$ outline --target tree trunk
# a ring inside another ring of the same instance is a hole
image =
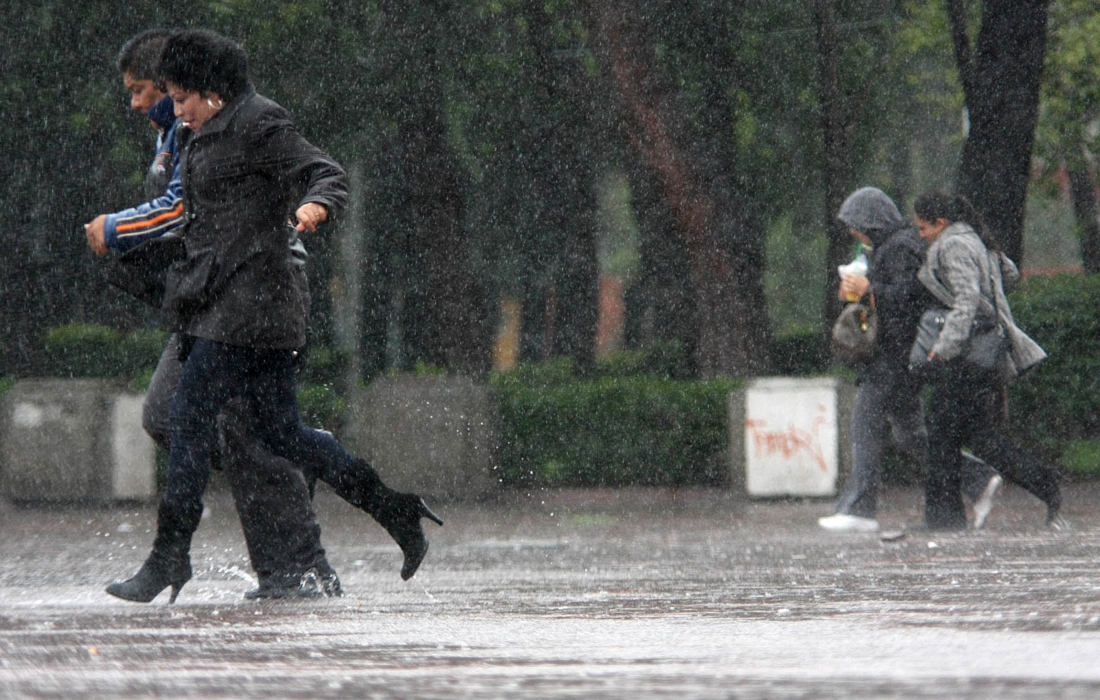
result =
[[[959,0],[950,0],[949,9],[960,72],[962,76],[970,125],[957,175],[956,189],[969,198],[981,214],[987,231],[1013,260],[1022,264],[1024,218],[1034,135],[1038,115],[1039,91],[1047,38],[1047,0],[983,0],[981,26],[974,55],[970,56],[966,30]]]
[[[557,57],[546,5],[538,0],[527,0],[525,14],[529,22],[536,94],[543,120],[537,129],[539,142],[533,144],[546,206],[545,215],[552,240],[557,241],[553,268],[554,312],[549,330],[550,344],[549,355],[571,357],[581,375],[589,373],[594,368],[599,302],[599,268],[596,239],[597,231],[594,152],[594,81],[585,74],[583,63],[573,57]]]
[[[828,242],[826,258],[826,280],[823,315],[827,330],[841,311],[841,304],[835,291],[840,283],[838,266],[847,263],[852,247],[852,241],[847,228],[836,216],[848,192],[849,171],[847,156],[849,151],[839,81],[839,52],[834,11],[834,0],[815,0],[815,13],[817,48],[817,70],[820,86],[820,100],[823,134],[826,188],[825,205],[826,210],[825,225]]]
[[[1075,167],[1068,170],[1070,189],[1074,212],[1081,238],[1081,253],[1085,271],[1094,274],[1100,272],[1100,223],[1098,219],[1096,186],[1092,175],[1087,166]]]
[[[440,78],[439,44],[447,14],[446,3],[413,3],[393,1],[384,4],[384,20],[394,41],[403,47],[408,71],[404,94],[397,100],[395,118],[402,155],[403,196],[402,219],[406,230],[408,285],[404,291],[402,327],[409,364],[419,361],[454,372],[480,374],[490,369],[490,340],[485,317],[483,291],[474,273],[468,233],[464,226],[464,190],[459,166],[449,144]]]
[[[624,108],[629,144],[656,175],[661,193],[688,255],[699,330],[696,361],[702,377],[745,376],[762,373],[768,366],[768,335],[766,307],[763,292],[763,239],[738,205],[728,162],[717,162],[709,156],[722,150],[723,135],[707,134],[692,139],[685,114],[674,103],[677,95],[657,65],[657,50],[636,4],[628,0],[590,1],[587,7],[592,36],[597,37],[597,57]]]

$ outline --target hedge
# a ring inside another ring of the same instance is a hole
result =
[[[1049,457],[1061,459],[1068,469],[1083,472],[1096,471],[1097,449],[1088,449],[1087,442],[1100,439],[1100,275],[1061,275],[1054,277],[1036,277],[1029,280],[1011,295],[1010,300],[1016,323],[1045,349],[1049,357],[1027,376],[1012,385],[1010,396],[1010,424],[1012,436]]]
[[[595,379],[574,376],[569,361],[558,361],[493,376],[491,382],[498,394],[500,416],[502,476],[506,484],[547,484],[574,486],[721,484],[729,470],[724,456],[728,445],[727,394],[739,384],[735,380],[680,381],[655,373],[621,376],[617,372],[639,360],[618,358],[619,367],[606,363]]]

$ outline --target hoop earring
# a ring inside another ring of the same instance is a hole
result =
[[[209,97],[207,100],[208,105],[213,109],[219,111],[224,107],[224,101],[219,97],[216,103]]]

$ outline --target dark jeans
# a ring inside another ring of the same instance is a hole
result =
[[[933,386],[929,408],[929,463],[925,501],[927,526],[936,529],[960,529],[966,527],[966,515],[961,496],[960,449],[967,445],[975,455],[992,465],[1008,480],[1024,488],[1048,504],[1059,498],[1058,472],[1005,438],[996,430],[990,408],[1001,388],[995,377],[959,367],[953,369]]]
[[[309,484],[297,466],[266,451],[251,433],[251,421],[247,419],[248,411],[254,410],[251,402],[237,399],[229,403],[218,419],[220,441],[216,451],[217,461],[227,480],[239,515],[252,566],[262,582],[296,580],[312,567],[324,572],[330,571],[320,537],[320,528],[312,507]],[[170,409],[182,373],[179,334],[172,334],[158,362],[148,389],[143,407],[143,428],[163,449],[170,450],[171,432]]]
[[[297,405],[295,381],[296,358],[293,351],[237,347],[197,337],[183,366],[171,409],[171,450],[164,504],[184,531],[194,532],[202,513],[202,496],[209,481],[211,460],[218,441],[217,420],[222,410],[233,397],[246,397],[254,409],[249,411],[250,431],[272,455],[300,465],[308,465],[318,473],[349,474],[355,472],[355,459],[328,433],[308,428],[301,422]]]

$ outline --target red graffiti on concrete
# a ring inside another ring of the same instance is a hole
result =
[[[828,470],[819,435],[819,429],[826,422],[824,405],[818,405],[817,410],[818,414],[813,420],[811,430],[806,430],[790,423],[784,430],[768,430],[767,420],[746,419],[745,424],[751,435],[752,442],[757,456],[781,455],[788,459],[800,454],[808,454],[824,473]]]

